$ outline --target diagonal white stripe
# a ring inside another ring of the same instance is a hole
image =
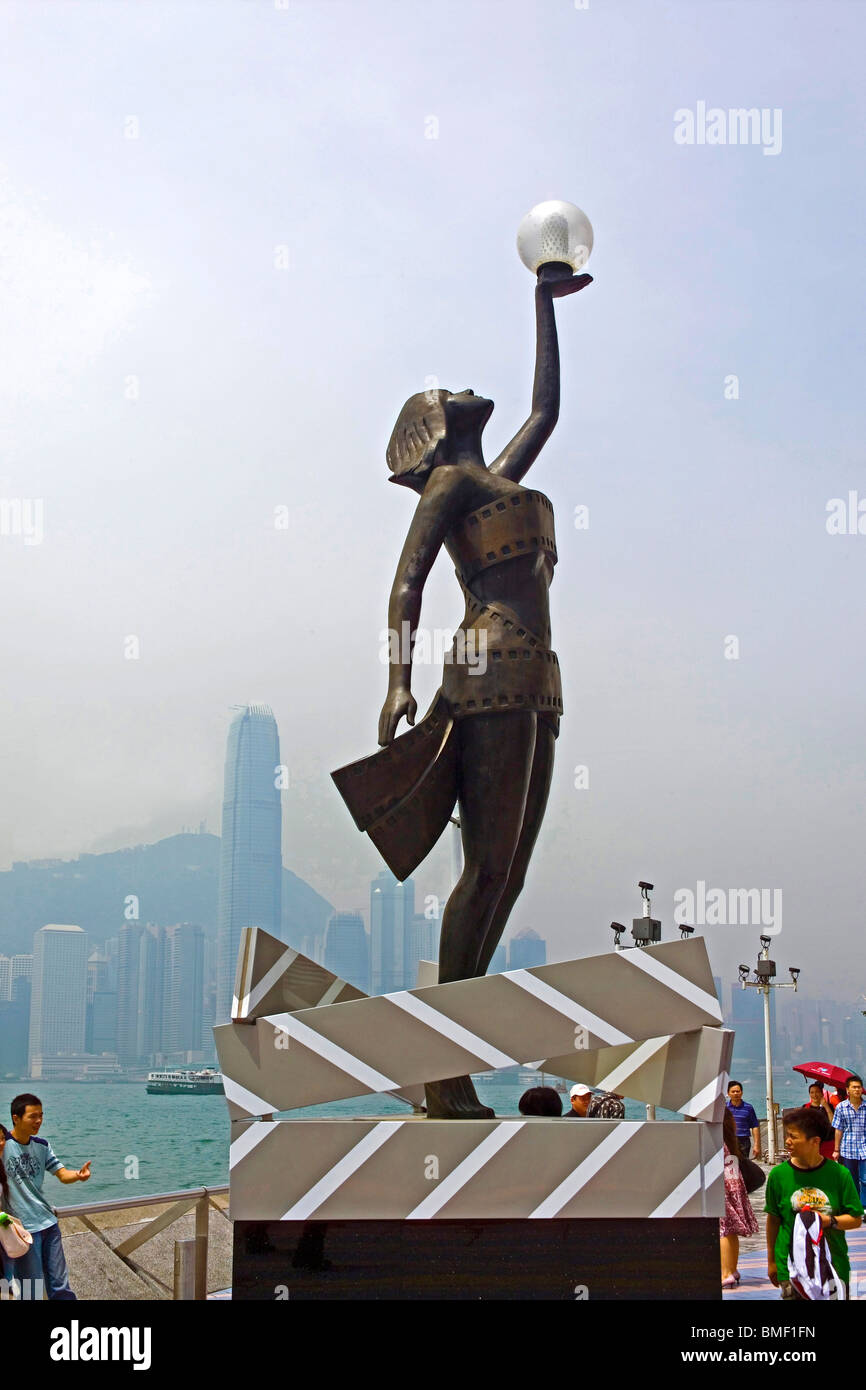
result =
[[[291,1014],[267,1016],[263,1021],[284,1032],[318,1055],[357,1080],[368,1089],[375,1092],[397,1089],[400,1083],[393,1081],[308,1026]]]
[[[430,1219],[522,1128],[526,1121],[507,1121],[501,1123],[447,1176],[437,1186],[417,1207],[408,1213],[406,1219]]]
[[[272,1103],[258,1096],[223,1074],[223,1081],[225,1099],[245,1110],[248,1114],[255,1116],[273,1113],[276,1108]]]
[[[723,1176],[724,1170],[724,1154],[723,1149],[720,1149],[705,1163],[705,1186],[708,1188],[716,1181]]]
[[[727,1079],[727,1072],[722,1072],[705,1086],[684,1105],[677,1112],[687,1116],[695,1117],[712,1105],[713,1101],[723,1094]]]
[[[282,1220],[305,1220],[319,1207],[380,1148],[404,1125],[405,1121],[381,1121],[283,1215]]]
[[[552,1218],[589,1182],[620,1149],[642,1129],[645,1122],[635,1121],[618,1121],[616,1127],[549,1195],[536,1209],[529,1213],[530,1218]]]
[[[701,1166],[699,1163],[649,1215],[653,1218],[667,1218],[674,1217],[686,1203],[700,1189],[701,1171]]]
[[[670,1042],[671,1034],[663,1037],[646,1040],[642,1043],[625,1059],[605,1077],[597,1083],[595,1089],[611,1091],[618,1091],[621,1083],[625,1082],[643,1065]]]
[[[343,979],[335,978],[327,987],[318,1002],[317,1007],[322,1007],[331,1004],[334,1000],[342,991],[346,983]]]
[[[229,1154],[229,1168],[233,1168],[271,1134],[276,1130],[277,1126],[271,1121],[259,1121],[249,1125],[235,1141],[231,1143]]]
[[[516,1065],[515,1060],[407,991],[401,991],[385,996],[388,1000],[421,1022],[472,1054],[492,1068],[498,1068]]]
[[[647,950],[640,948],[618,952],[618,958],[640,969],[666,987],[710,1014],[717,1022],[722,1023],[722,1016],[718,999],[660,961]]]
[[[289,947],[261,978],[258,982],[241,1001],[241,1017],[248,1017],[250,1010],[256,1007],[261,1000],[283,975],[298,956],[299,952]]]
[[[520,969],[503,973],[501,977],[511,981],[559,1013],[588,1029],[593,1034],[604,1042],[613,1045],[631,1042],[632,1038],[595,1015],[583,1006],[539,979],[527,970]]]

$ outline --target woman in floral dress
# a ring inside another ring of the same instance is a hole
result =
[[[740,1236],[752,1236],[758,1234],[759,1227],[750,1202],[740,1170],[739,1157],[739,1147],[734,1119],[726,1106],[723,1121],[725,1214],[720,1220],[720,1248],[722,1288],[734,1288],[741,1280],[737,1269]]]

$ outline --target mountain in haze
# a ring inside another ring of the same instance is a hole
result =
[[[131,896],[138,899],[137,920],[167,926],[187,921],[201,925],[208,936],[215,937],[217,927],[220,839],[213,834],[176,834],[151,845],[142,845],[103,854],[84,854],[73,860],[44,860],[15,863],[11,870],[0,872],[0,954],[31,953],[34,932],[50,922],[79,925],[95,943],[114,935],[132,916],[126,914]],[[289,943],[299,948],[305,935],[322,935],[334,908],[295,873],[282,868],[282,936]]]

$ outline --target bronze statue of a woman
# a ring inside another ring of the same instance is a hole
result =
[[[548,591],[556,558],[552,505],[544,495],[520,483],[557,423],[560,394],[559,354],[553,300],[584,288],[593,277],[574,274],[570,265],[557,260],[540,266],[536,288],[537,348],[531,415],[492,464],[485,464],[480,440],[494,403],[468,389],[455,393],[442,389],[413,395],[401,411],[386,453],[393,481],[412,488],[420,497],[397,568],[387,616],[390,632],[416,634],[425,580],[442,545],[453,559],[467,607],[444,670],[442,685],[427,715],[415,726],[416,703],[411,693],[411,651],[392,654],[388,693],[379,721],[380,752],[332,774],[359,827],[368,832],[398,879],[407,877],[439,838],[458,801],[465,867],[445,907],[441,930],[439,983],[484,975],[521,889],[547,803],[562,701],[558,661],[550,646]],[[494,1112],[480,1103],[468,1076],[427,1084],[427,1110],[430,1117],[491,1118]],[[394,738],[402,716],[413,728]],[[476,654],[472,665],[463,658],[468,649]]]

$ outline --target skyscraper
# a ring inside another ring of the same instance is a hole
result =
[[[508,970],[531,968],[546,964],[546,942],[532,928],[525,928],[511,938],[508,947]]]
[[[9,1032],[6,1048],[0,1040],[0,1072],[4,1071],[2,1059],[5,1049],[8,1069],[19,1075],[23,1075],[27,1072],[33,968],[33,954],[18,954],[11,957],[11,986],[8,1010],[5,1005],[0,1006],[0,1011],[4,1011]]]
[[[487,972],[488,975],[505,972],[507,968],[506,946],[501,942],[496,948],[491,959]]]
[[[85,1052],[97,1055],[116,1052],[117,1010],[116,992],[109,990],[110,964],[103,950],[95,949],[90,955],[87,962],[87,996]]]
[[[371,959],[371,994],[393,993],[405,987],[405,951],[412,919],[415,911],[415,882],[410,878],[401,884],[389,870],[383,870],[371,884],[370,929]]]
[[[163,1021],[166,992],[167,962],[167,942],[165,928],[148,924],[141,938],[139,950],[137,1009],[136,1050],[138,1058],[150,1061],[163,1051]]]
[[[418,980],[418,968],[420,960],[438,962],[440,919],[438,913],[428,918],[424,913],[415,913],[411,919],[404,956],[404,987],[408,989],[416,988]]]
[[[220,866],[216,1022],[229,1020],[241,929],[255,925],[281,939],[281,803],[279,785],[280,752],[277,725],[269,706],[254,704],[240,708],[232,720],[227,740]]]
[[[32,1073],[39,1076],[41,1059],[62,1055],[79,1054],[84,1052],[87,984],[87,938],[80,926],[51,924],[37,931],[34,938],[32,996],[29,1043],[29,1066]]]
[[[162,1051],[180,1063],[204,1060],[202,1045],[204,934],[202,926],[186,923],[166,929],[166,966],[165,995],[163,1006],[163,1026]]]
[[[29,998],[25,1000],[0,1000],[0,1078],[23,1076],[27,1073]]]
[[[96,990],[88,1004],[85,1049],[87,1053],[96,1055],[109,1054],[116,1055],[117,1043],[117,995],[115,991],[104,991]]]
[[[121,1065],[134,1065],[139,1059],[138,1042],[139,967],[141,942],[145,932],[144,925],[134,922],[127,922],[118,933],[117,972],[117,1056]]]
[[[117,1058],[123,1066],[181,1065],[203,1061],[210,1052],[203,1046],[204,966],[204,934],[201,925],[186,923],[168,927],[127,923],[118,934],[116,1008]],[[100,1022],[105,1036],[109,1027],[114,993],[94,993],[94,1039]]]
[[[368,994],[370,987],[370,970],[369,947],[363,919],[358,912],[334,912],[327,925],[325,934],[323,963],[326,969]]]
[[[91,1004],[94,993],[105,991],[107,987],[109,966],[105,955],[100,949],[94,949],[89,955],[87,963],[87,1002]]]
[[[205,936],[203,947],[203,980],[204,984],[203,997],[201,1045],[204,1062],[209,1063],[216,1060],[215,1046],[213,1034],[216,1012],[218,944],[215,938]]]
[[[763,1060],[765,1055],[764,1010],[763,995],[755,988],[741,988],[738,982],[731,984],[730,992],[731,1010],[731,1025],[735,1031],[734,1052],[734,1065],[741,1063],[743,1059]],[[769,999],[771,1036],[775,1039],[776,1021],[776,990],[771,989]]]
[[[33,974],[33,955],[24,953],[11,956],[11,987],[10,996],[13,1000],[20,997],[30,998],[31,987]],[[19,989],[20,982],[26,982],[26,990]]]

